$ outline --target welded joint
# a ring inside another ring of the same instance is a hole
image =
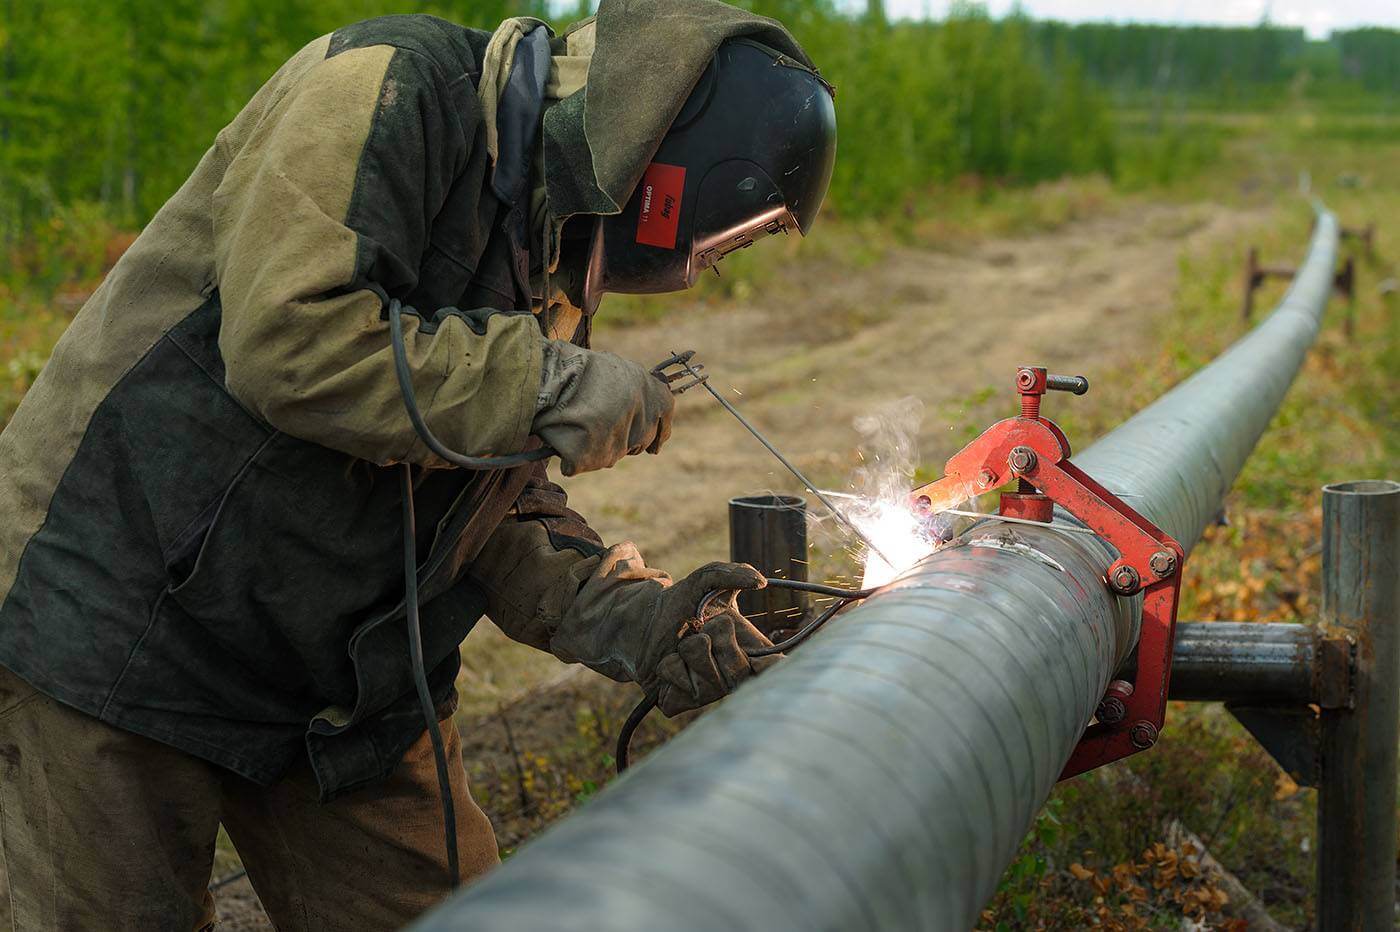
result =
[[[1065,572],[1065,567],[1042,550],[1036,548],[1022,540],[1014,531],[1008,530],[1000,533],[968,540],[964,546],[976,548],[985,548],[1001,550],[1029,557],[1061,573]]]
[[[1316,639],[1313,675],[1313,693],[1319,709],[1355,708],[1353,685],[1356,662],[1356,639],[1350,635],[1330,636],[1319,633]]]

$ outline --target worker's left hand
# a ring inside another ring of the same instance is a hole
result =
[[[681,611],[693,618],[672,645],[656,662],[644,687],[655,697],[662,713],[672,716],[710,704],[733,691],[744,680],[774,663],[781,655],[750,658],[745,651],[770,647],[772,643],[739,612],[734,598],[738,590],[763,587],[763,576],[748,565],[715,563],[702,568],[674,585],[664,596],[659,621]],[[724,591],[724,598],[700,619],[693,616],[700,611],[707,592]]]

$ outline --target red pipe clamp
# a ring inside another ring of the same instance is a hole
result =
[[[1089,389],[1085,378],[1049,375],[1043,367],[1021,367],[1015,380],[1022,407],[1020,416],[999,421],[947,461],[943,478],[911,492],[916,510],[933,514],[1018,480],[1017,491],[1001,493],[999,511],[1002,516],[1049,524],[1056,504],[1085,524],[1121,554],[1104,572],[1104,584],[1119,597],[1142,595],[1142,618],[1136,670],[1132,681],[1113,680],[1059,779],[1065,779],[1146,749],[1154,745],[1164,724],[1176,618],[1185,552],[1173,539],[1073,464],[1068,438],[1054,422],[1040,415],[1040,400],[1048,389],[1083,394]]]

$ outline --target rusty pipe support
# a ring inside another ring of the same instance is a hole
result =
[[[1350,708],[1324,709],[1321,714],[1321,767],[1318,803],[1318,928],[1329,930],[1389,930],[1394,928],[1397,797],[1397,744],[1400,732],[1400,482],[1364,481],[1330,485],[1323,489],[1323,626],[1356,638],[1356,667]]]
[[[1170,686],[1171,700],[1305,704],[1315,701],[1315,672],[1320,654],[1318,629],[1313,625],[1273,623],[1179,622],[1176,629],[1175,649]]]
[[[467,929],[592,929],[664,926],[683,929],[970,929],[1055,782],[1116,669],[1136,643],[1140,599],[1113,596],[1101,578],[1112,556],[1094,536],[988,522],[921,562],[886,589],[843,615],[800,650],[736,694],[478,883],[453,897],[413,926],[422,932]],[[1090,448],[1075,462],[1188,548],[1198,539],[1286,392],[1316,331],[1331,287],[1337,242],[1336,220],[1321,212],[1308,255],[1278,311],[1225,354]]]

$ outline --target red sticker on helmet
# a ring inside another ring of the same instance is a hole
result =
[[[641,207],[638,219],[636,242],[661,248],[674,249],[676,245],[677,229],[686,171],[685,167],[651,162],[641,181]]]

